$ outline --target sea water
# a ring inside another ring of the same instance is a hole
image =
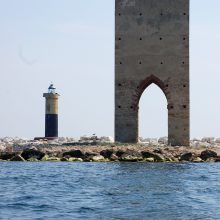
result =
[[[216,163],[203,163],[199,164],[185,163],[81,163],[59,162],[0,162],[0,219],[112,219],[209,219],[220,219],[220,164]]]

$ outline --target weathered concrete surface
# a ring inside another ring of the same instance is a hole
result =
[[[174,146],[179,145],[184,146],[189,145],[189,0],[116,0],[115,5],[116,5],[115,46],[115,141],[129,143],[134,143],[138,141],[138,119],[139,99],[146,88],[153,82],[162,89],[167,99],[168,115],[168,143]]]

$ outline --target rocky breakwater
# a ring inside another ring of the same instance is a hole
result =
[[[46,161],[57,162],[111,162],[150,162],[148,163],[157,162],[193,162],[197,163],[206,162],[220,162],[220,148],[211,147],[207,148],[201,147],[174,147],[166,146],[162,147],[154,146],[132,145],[123,146],[119,145],[112,144],[108,146],[93,146],[95,145],[87,146],[71,146],[39,147],[33,147],[27,148],[21,151],[17,151],[9,152],[5,151],[0,153],[0,161],[19,161],[23,162],[27,161],[32,162]]]

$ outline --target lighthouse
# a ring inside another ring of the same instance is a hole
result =
[[[45,138],[54,139],[58,137],[58,99],[60,95],[57,92],[56,94],[56,89],[53,84],[50,84],[49,89],[48,87],[48,92],[43,94],[43,97],[45,97]]]

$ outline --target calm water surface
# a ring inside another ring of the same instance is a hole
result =
[[[134,163],[71,163],[43,162],[36,163],[0,162],[0,219],[112,219],[202,219],[220,219],[220,164],[216,163],[202,164]]]

